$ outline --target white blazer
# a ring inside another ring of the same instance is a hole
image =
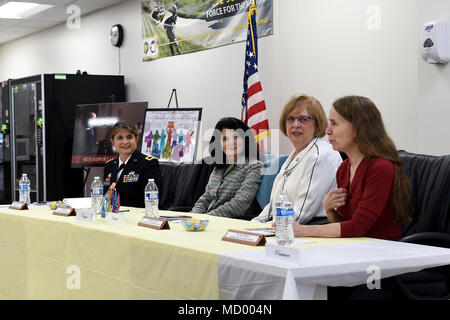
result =
[[[322,201],[324,197],[331,189],[336,188],[336,172],[342,161],[340,153],[332,149],[331,144],[325,139],[316,137],[294,158],[295,149],[290,155],[284,163],[274,181],[271,193],[270,201],[259,215],[251,220],[253,221],[266,222],[272,222],[276,214],[275,203],[280,194],[283,189],[287,191],[288,196],[293,203],[294,215],[294,221],[304,225],[316,217],[326,217],[326,212],[322,205]]]

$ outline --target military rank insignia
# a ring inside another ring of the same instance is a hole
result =
[[[109,173],[105,180],[104,185],[106,186],[110,186],[111,182],[111,178],[112,174],[110,173]]]
[[[135,174],[134,170],[128,173],[128,174],[123,176],[123,183],[126,183],[137,182],[139,177],[139,174]]]

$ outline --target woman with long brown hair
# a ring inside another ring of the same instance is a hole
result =
[[[294,224],[294,236],[339,237],[360,237],[364,236],[385,239],[395,239],[401,236],[401,224],[409,220],[412,208],[410,197],[411,187],[394,144],[387,134],[380,112],[372,101],[365,97],[357,96],[346,96],[335,101],[329,115],[330,124],[327,129],[330,142],[335,150],[346,153],[348,157],[340,166],[336,175],[338,188],[330,191],[324,198],[322,203],[327,213],[329,224],[320,226],[306,226]]]

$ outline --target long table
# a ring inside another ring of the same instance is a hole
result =
[[[193,299],[197,300],[216,299],[326,299],[326,286],[348,286],[366,283],[369,267],[378,267],[382,278],[431,267],[450,264],[450,249],[439,248],[365,238],[340,239],[302,238],[311,242],[293,245],[300,250],[300,261],[293,264],[266,257],[264,247],[255,247],[221,240],[228,229],[244,230],[251,227],[262,227],[261,223],[188,213],[195,218],[208,218],[210,222],[207,229],[201,232],[187,232],[180,223],[169,222],[170,230],[154,230],[137,225],[144,215],[142,209],[132,208],[125,216],[125,225],[113,225],[102,219],[98,219],[92,224],[79,221],[74,217],[54,216],[49,208],[38,207],[23,211],[2,208],[0,210],[0,299]],[[177,212],[161,211],[165,215],[187,214]]]

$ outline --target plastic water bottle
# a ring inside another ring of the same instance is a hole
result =
[[[31,188],[30,184],[30,181],[27,176],[27,174],[22,174],[22,176],[19,182],[19,201],[22,202],[26,202],[28,206],[31,202],[30,195]]]
[[[101,203],[103,196],[103,185],[100,179],[100,177],[96,176],[95,178],[94,176],[94,180],[91,185],[91,204],[92,216],[92,220],[95,220],[97,215],[100,211],[101,207]]]
[[[145,215],[151,217],[159,218],[159,212],[158,208],[159,198],[159,193],[158,188],[156,184],[153,179],[149,179],[147,184],[145,188]]]
[[[293,221],[294,217],[294,213],[291,200],[289,198],[285,190],[283,190],[279,197],[276,201],[275,205],[276,209],[276,228],[275,232],[276,240],[277,245],[284,246],[290,245],[294,242]]]

